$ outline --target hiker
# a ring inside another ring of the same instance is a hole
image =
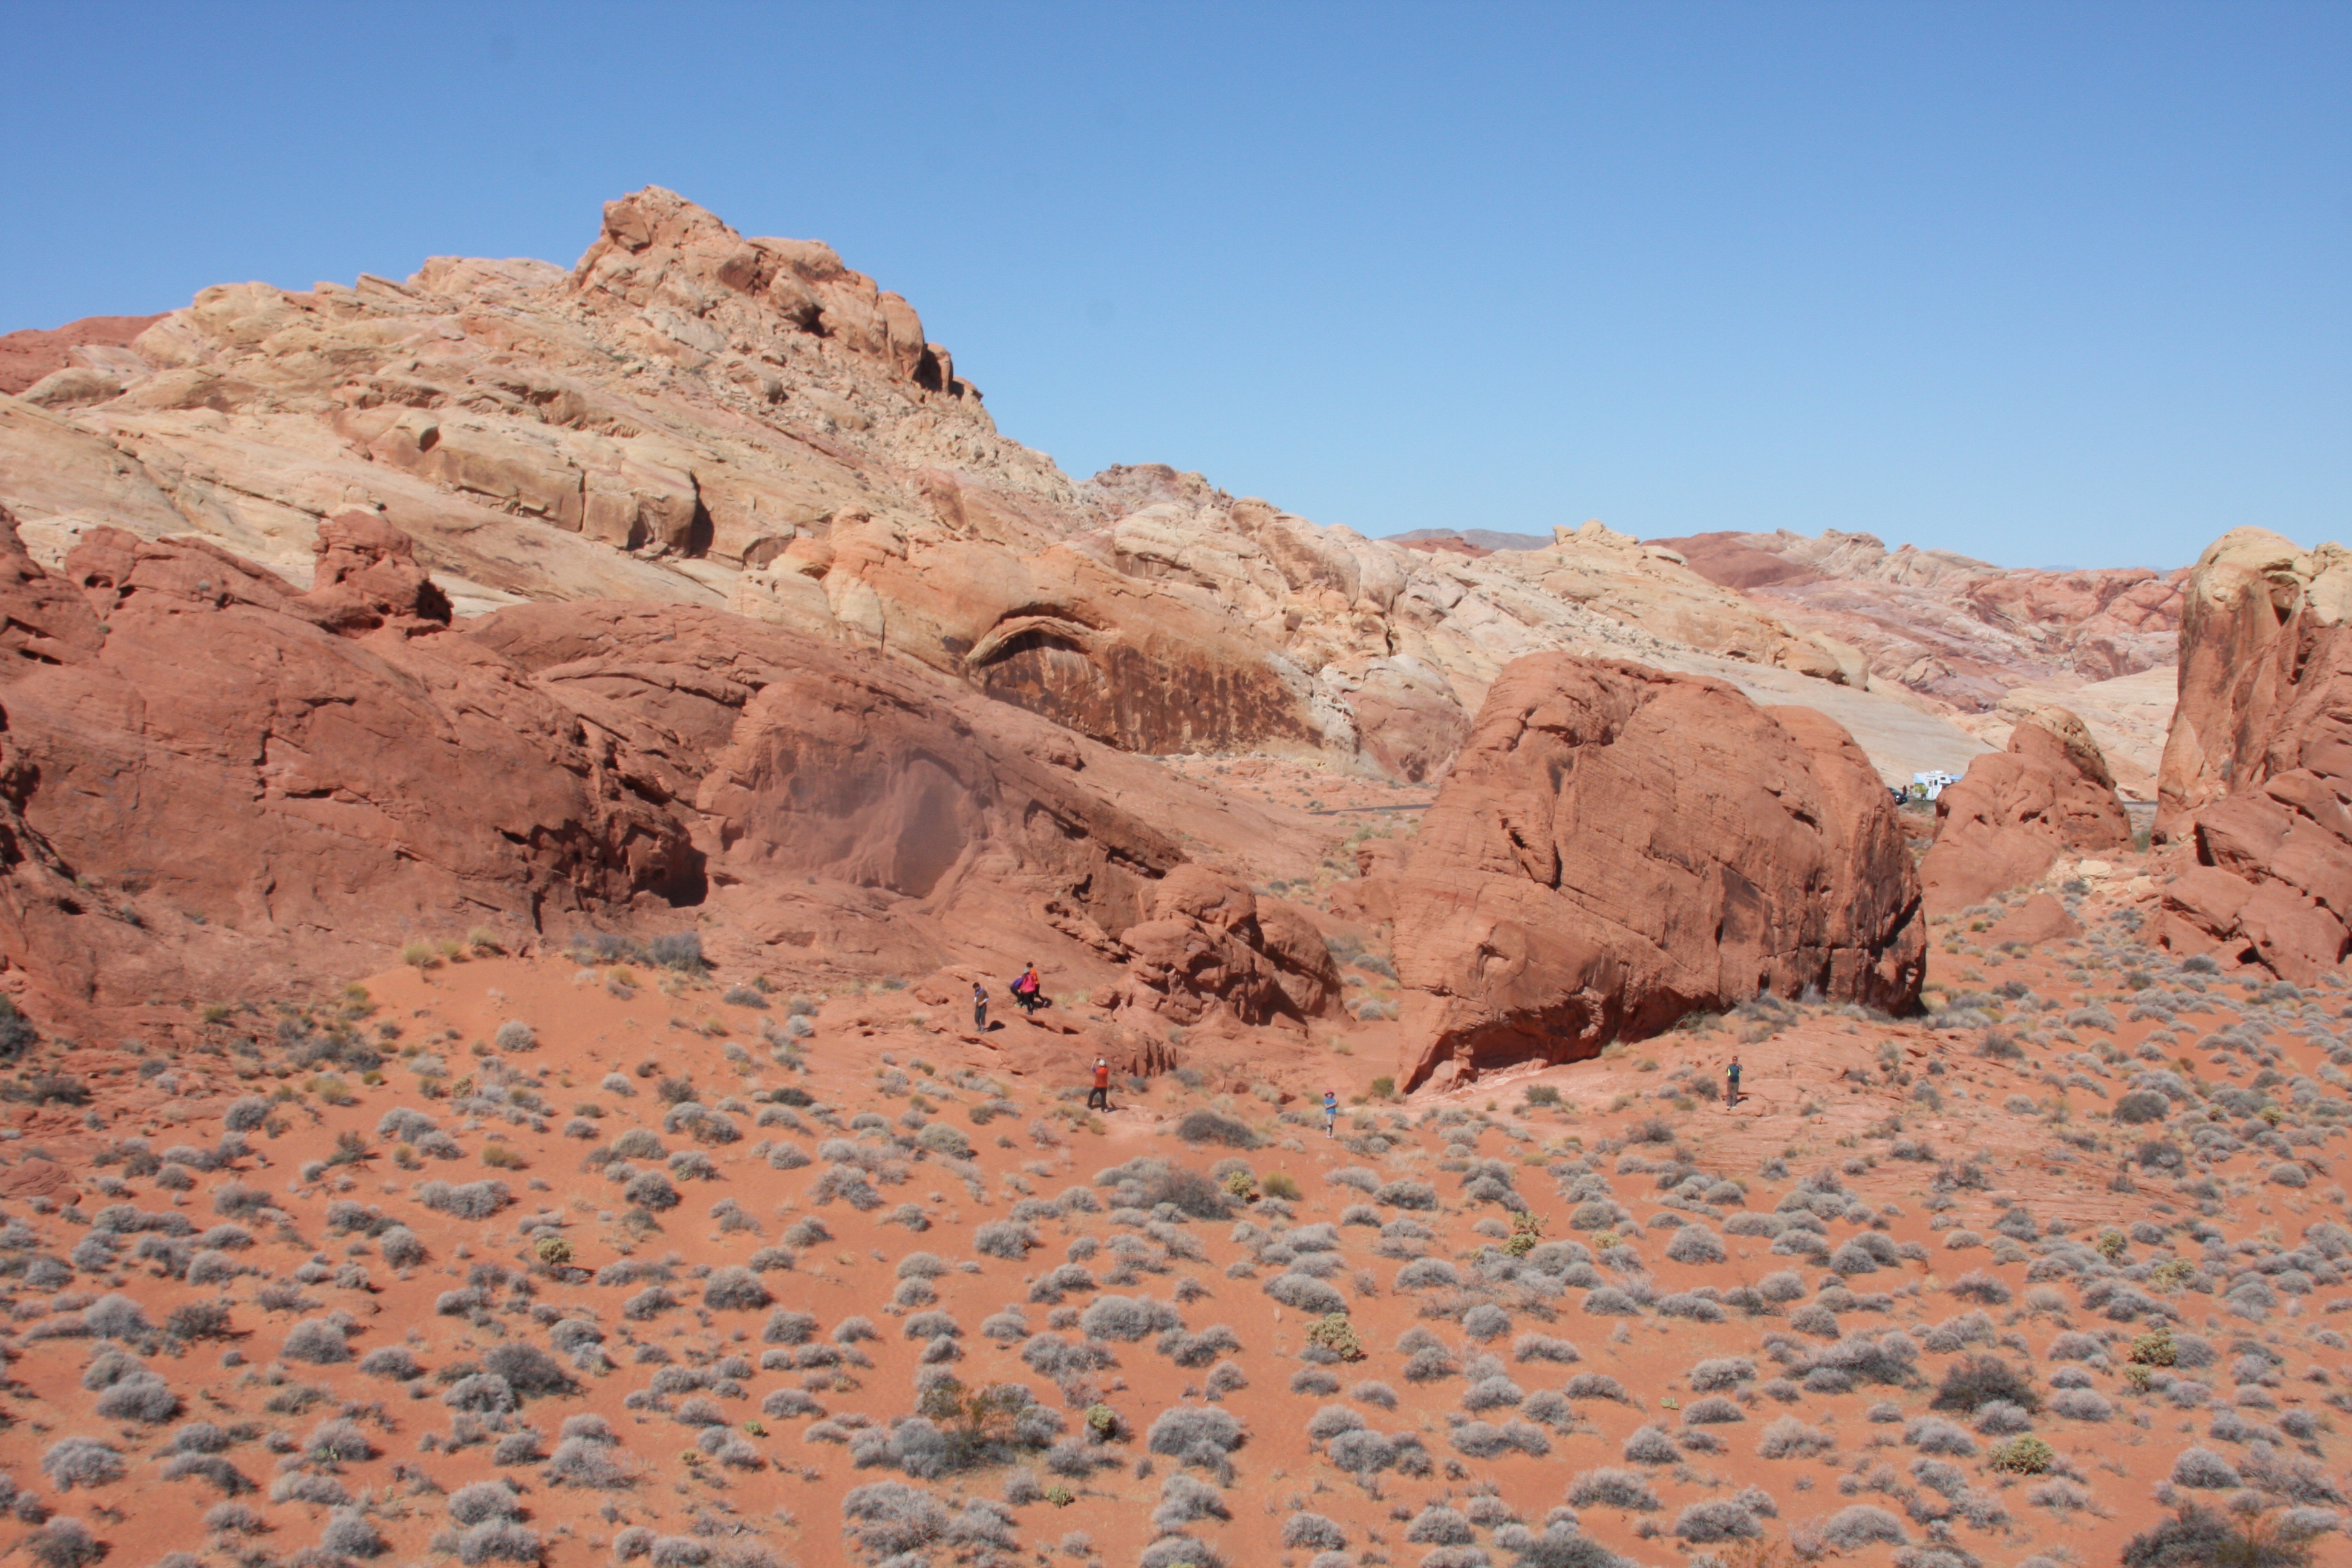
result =
[[[1335,1136],[1336,1121],[1340,1109],[1335,1092],[1327,1089],[1323,1098],[1323,1112],[1326,1123],[1327,1137]]]
[[[1735,1052],[1727,1068],[1727,1107],[1735,1107],[1740,1100],[1741,1063]]]
[[[1011,988],[1015,1003],[1025,1014],[1033,1014],[1039,1007],[1045,1005],[1046,1000],[1042,994],[1042,982],[1033,960],[1013,983]]]
[[[1087,1099],[1087,1109],[1108,1110],[1108,1096],[1110,1084],[1110,1071],[1106,1058],[1098,1058],[1094,1068],[1092,1089]]]
[[[990,995],[983,984],[975,980],[972,986],[973,1026],[976,1032],[985,1032],[987,1028],[987,1016]]]

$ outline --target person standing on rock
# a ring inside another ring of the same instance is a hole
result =
[[[1336,1121],[1340,1109],[1335,1092],[1327,1089],[1323,1098],[1323,1111],[1326,1123],[1327,1138],[1335,1136]]]
[[[1011,985],[1016,1005],[1026,1014],[1033,1014],[1044,1002],[1041,979],[1033,960]]]
[[[1735,1052],[1727,1068],[1727,1107],[1735,1107],[1740,1102],[1740,1084],[1742,1069],[1739,1059]]]
[[[1108,1110],[1108,1096],[1110,1081],[1110,1071],[1106,1058],[1098,1058],[1094,1068],[1092,1089],[1087,1099],[1087,1109]]]
[[[975,980],[972,986],[973,1026],[976,1032],[985,1032],[987,1027],[987,1015],[990,998],[990,994],[982,983]]]

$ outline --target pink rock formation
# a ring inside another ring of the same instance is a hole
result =
[[[1947,913],[1980,902],[1992,893],[2034,881],[2063,853],[2090,854],[2123,849],[2132,843],[2131,826],[2098,746],[2076,717],[2062,708],[2043,707],[2018,718],[2006,751],[1977,758],[1960,782],[1944,789],[1936,805],[1937,837],[1919,869],[1929,912]]]
[[[2332,543],[2306,552],[2266,530],[2239,529],[2208,547],[2190,578],[2181,638],[2180,699],[2163,759],[2157,834],[2186,847],[2188,865],[2165,887],[2158,938],[2174,951],[2217,952],[2263,963],[2285,978],[2305,984],[2343,960],[2352,937],[2352,555]]]
[[[1725,1008],[1765,992],[1792,996],[1810,991],[1898,1012],[1915,1005],[1924,960],[1917,884],[1888,795],[1846,733],[1811,709],[1761,709],[1725,684],[1621,663],[1549,655],[1517,660],[1496,684],[1414,846],[1395,893],[1397,967],[1406,995],[1399,1083],[1453,1083],[1517,1062],[1576,1060],[1617,1037],[1657,1031],[1691,1010]]]

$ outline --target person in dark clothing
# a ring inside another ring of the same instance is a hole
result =
[[[972,988],[973,1025],[975,1031],[985,1032],[987,1026],[987,1016],[990,995],[983,984],[974,981]]]
[[[1110,1071],[1106,1058],[1098,1058],[1093,1071],[1093,1085],[1087,1100],[1087,1109],[1108,1110],[1108,1096],[1110,1084]]]
[[[1727,1107],[1736,1106],[1740,1100],[1741,1065],[1736,1052],[1727,1067]]]

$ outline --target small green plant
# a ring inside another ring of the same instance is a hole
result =
[[[421,973],[434,965],[436,958],[430,944],[420,941],[407,943],[401,949],[400,959],[403,963],[416,968]]]
[[[2136,1336],[2128,1352],[2128,1362],[2143,1367],[2170,1367],[2178,1363],[2178,1346],[2169,1326],[2160,1324],[2152,1330]]]
[[[1373,1098],[1381,1100],[1392,1100],[1397,1098],[1395,1081],[1392,1076],[1381,1075],[1373,1079],[1370,1087],[1370,1092]]]
[[[1561,1096],[1558,1088],[1549,1084],[1538,1084],[1528,1087],[1524,1094],[1524,1102],[1530,1107],[1554,1107],[1561,1104]]]
[[[1512,1215],[1512,1232],[1505,1245],[1505,1250],[1513,1257],[1524,1257],[1540,1244],[1544,1225],[1541,1216],[1530,1211],[1521,1210]]]
[[[2109,1230],[2102,1233],[2096,1240],[2096,1249],[2102,1257],[2111,1263],[2118,1261],[2126,1250],[2127,1239],[2120,1231]]]
[[[522,1168],[525,1163],[522,1156],[517,1152],[504,1144],[492,1142],[483,1147],[480,1156],[484,1163],[497,1169],[515,1170]]]
[[[1237,1202],[1247,1203],[1255,1201],[1258,1195],[1256,1183],[1249,1171],[1236,1170],[1228,1173],[1221,1184],[1223,1192]]]
[[[327,1104],[339,1107],[353,1103],[355,1099],[345,1080],[332,1074],[316,1076],[309,1081],[308,1089]]]
[[[2049,1444],[2031,1433],[2013,1437],[1992,1447],[1989,1454],[1989,1463],[1996,1470],[2022,1475],[2038,1475],[2047,1472],[2055,1461],[2055,1453]]]
[[[2172,1258],[2159,1263],[2150,1271],[2149,1281],[2158,1290],[2168,1293],[2183,1288],[2197,1275],[2196,1266],[2185,1259]]]
[[[2126,1383],[2132,1392],[2138,1394],[2147,1393],[2152,1386],[2152,1374],[2148,1367],[2138,1365],[2126,1365],[2123,1370]]]
[[[1605,1253],[1617,1247],[1621,1243],[1621,1239],[1614,1231],[1603,1230],[1594,1234],[1592,1237],[1592,1246],[1595,1252]]]
[[[1089,1406],[1086,1411],[1083,1418],[1088,1429],[1098,1440],[1108,1441],[1117,1435],[1119,1424],[1117,1411],[1108,1405],[1098,1403]]]
[[[573,1255],[573,1249],[569,1240],[560,1236],[545,1235],[538,1238],[533,1247],[534,1255],[541,1264],[551,1268],[561,1268],[569,1264]]]
[[[1284,1172],[1269,1172],[1262,1180],[1263,1190],[1267,1196],[1292,1201],[1299,1198],[1301,1190],[1296,1179]]]
[[[1045,1489],[1043,1495],[1045,1501],[1057,1508],[1066,1508],[1076,1500],[1075,1493],[1066,1486],[1057,1483]]]
[[[1308,1342],[1331,1352],[1344,1361],[1360,1361],[1364,1354],[1360,1340],[1346,1312],[1333,1312],[1319,1318],[1308,1328],[1307,1335]]]

